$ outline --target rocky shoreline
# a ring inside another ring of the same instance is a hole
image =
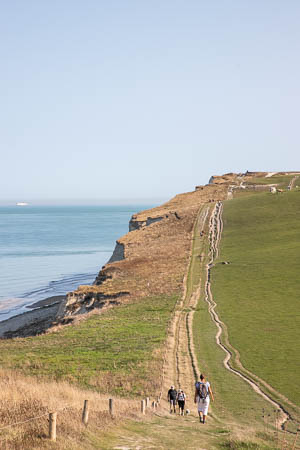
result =
[[[212,204],[217,201],[222,201],[228,198],[228,190],[241,189],[242,184],[247,185],[249,180],[254,176],[263,178],[267,176],[267,172],[247,172],[243,174],[235,174],[231,173],[220,176],[211,177],[210,183],[203,186],[196,186],[194,191],[177,195],[169,201],[158,207],[143,211],[133,215],[129,223],[129,232],[117,240],[115,249],[108,263],[101,269],[92,285],[80,286],[74,291],[62,296],[50,297],[27,306],[32,310],[0,322],[0,338],[24,337],[36,335],[44,332],[54,325],[70,323],[75,317],[89,313],[94,309],[103,309],[149,296],[161,295],[170,292],[181,292],[182,286],[182,274],[188,261],[192,229],[200,207],[205,204]]]
[[[60,306],[65,297],[64,295],[59,295],[57,296],[53,296],[36,302],[26,307],[33,310],[12,317],[0,322],[0,338],[4,339],[16,337],[26,337],[36,335],[44,332],[53,325],[54,320],[55,320]]]

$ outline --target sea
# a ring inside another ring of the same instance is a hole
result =
[[[114,249],[115,241],[128,232],[128,226],[131,216],[137,212],[154,206],[153,205],[66,206],[0,206],[0,321],[4,320],[29,310],[25,307],[37,301],[51,296],[62,295],[75,289],[80,285],[91,284],[99,271],[108,261]]]

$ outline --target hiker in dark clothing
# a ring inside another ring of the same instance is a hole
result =
[[[172,385],[168,392],[168,401],[170,404],[170,413],[172,413],[172,409],[173,407],[173,412],[176,413],[177,394],[177,392],[174,388],[174,385],[173,387]]]

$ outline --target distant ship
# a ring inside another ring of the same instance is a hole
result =
[[[28,206],[28,203],[26,202],[18,202],[17,201],[16,206]]]

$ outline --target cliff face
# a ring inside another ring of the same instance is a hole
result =
[[[152,209],[140,212],[131,217],[129,228],[129,232],[118,240],[112,256],[108,262],[99,273],[93,285],[89,286],[82,286],[67,295],[65,302],[61,305],[58,317],[61,319],[88,312],[95,308],[101,308],[146,296],[154,295],[167,294],[180,291],[182,287],[182,275],[185,271],[190,251],[193,226],[200,206],[206,203],[227,198],[227,187],[220,185],[207,185],[201,190],[178,195],[165,204]]]
[[[124,245],[118,241],[117,240],[115,248],[111,257],[108,262],[109,263],[111,263],[123,260],[125,257],[125,252]]]
[[[129,232],[118,240],[112,256],[109,261],[101,270],[92,286],[81,286],[75,291],[68,294],[65,301],[60,308],[58,317],[64,318],[88,312],[95,308],[101,308],[146,296],[175,293],[180,291],[182,287],[182,275],[185,271],[188,260],[194,222],[201,205],[230,198],[234,189],[240,189],[251,188],[251,180],[268,177],[272,183],[272,175],[284,175],[289,173],[248,172],[239,174],[229,173],[219,176],[212,176],[208,185],[202,186],[197,186],[195,191],[178,195],[163,205],[133,215],[129,224]],[[267,188],[265,182],[261,189]]]
[[[162,216],[154,217],[147,217],[147,219],[146,220],[142,220],[138,218],[138,215],[133,215],[129,223],[129,231],[132,231],[137,230],[145,226],[148,226],[152,224],[153,223],[163,220],[163,218]]]

